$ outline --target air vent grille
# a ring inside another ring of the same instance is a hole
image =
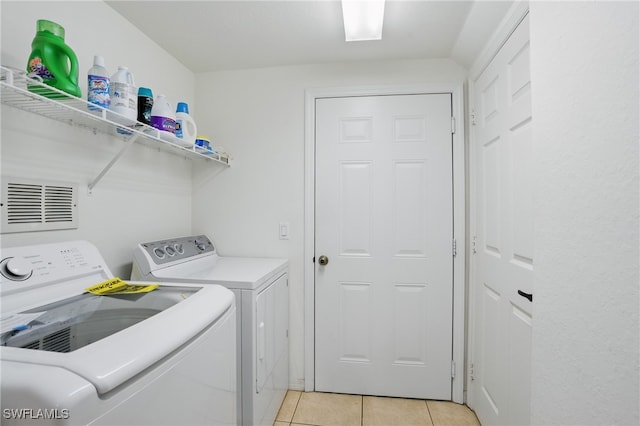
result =
[[[47,183],[8,178],[3,177],[2,222],[2,233],[24,232],[63,229],[77,229],[77,188],[76,184],[54,183]]]
[[[45,223],[58,222],[68,222],[73,221],[74,204],[74,192],[72,187],[56,186],[45,186],[44,203],[44,219]]]
[[[25,223],[38,223],[42,222],[42,215],[43,187],[40,185],[34,185],[15,183],[8,183],[7,211],[8,221],[9,224]]]

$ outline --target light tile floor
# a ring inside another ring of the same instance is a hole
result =
[[[288,391],[273,426],[305,425],[324,426],[402,426],[408,425],[441,426],[481,426],[475,415],[467,406],[457,404],[452,402],[353,395],[310,392]]]

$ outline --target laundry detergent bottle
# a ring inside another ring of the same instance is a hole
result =
[[[142,123],[147,125],[151,125],[151,113],[154,101],[152,91],[150,88],[142,87],[138,87],[138,113],[137,120]]]
[[[110,78],[110,110],[119,114],[119,116],[111,115],[110,118],[117,123],[127,126],[132,126],[136,123],[137,117],[137,94],[138,90],[135,85],[133,76],[126,66],[119,66],[117,72]]]
[[[160,94],[155,100],[151,112],[151,125],[160,131],[160,136],[164,136],[168,134],[175,137],[176,117],[174,111],[166,97],[167,96]]]
[[[87,75],[88,87],[87,93],[88,107],[89,110],[99,114],[102,109],[109,109],[110,105],[110,81],[108,73],[104,65],[104,57],[97,55],[94,58],[94,64],[89,70]]]
[[[177,102],[175,136],[184,141],[186,145],[193,145],[195,142],[197,134],[197,127],[195,122],[191,116],[189,115],[188,104],[184,102]]]
[[[81,90],[78,84],[78,60],[76,55],[70,47],[64,43],[65,31],[63,27],[54,22],[46,20],[38,20],[36,35],[32,42],[32,51],[27,64],[27,72],[30,77],[42,80],[45,84],[56,88],[76,97],[81,97]],[[29,85],[28,90],[50,98],[64,98],[65,96],[51,90],[44,89],[39,86]]]

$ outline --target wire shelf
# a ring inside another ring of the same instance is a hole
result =
[[[182,146],[183,142],[174,136],[160,131],[150,126],[137,122],[134,127],[128,127],[121,125],[118,121],[126,122],[127,118],[112,111],[93,105],[82,99],[73,96],[28,77],[25,71],[7,67],[0,66],[1,103],[13,107],[75,126],[85,128],[95,133],[100,133],[118,137],[128,142],[134,142],[189,158],[212,161],[226,166],[230,165],[229,157],[224,154],[207,151],[193,145],[189,146]],[[96,110],[89,111],[89,104]],[[37,92],[46,93],[48,97],[43,96]],[[120,152],[114,160],[121,156]]]

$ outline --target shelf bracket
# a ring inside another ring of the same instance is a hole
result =
[[[104,176],[121,157],[132,145],[138,137],[140,133],[134,133],[126,142],[120,150],[108,164],[104,168],[88,186],[88,195],[92,195],[92,191],[98,183]]]

